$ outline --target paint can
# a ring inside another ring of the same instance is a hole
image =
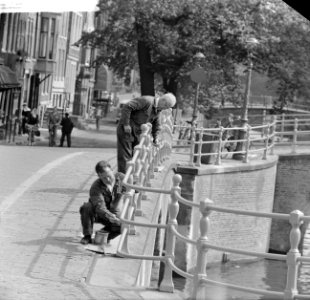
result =
[[[107,240],[108,238],[109,232],[104,231],[100,231],[100,230],[95,232],[94,244],[102,246],[105,244],[107,244]]]

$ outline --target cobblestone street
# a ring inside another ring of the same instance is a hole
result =
[[[87,200],[89,187],[95,177],[93,168],[96,162],[104,157],[115,165],[115,150],[111,149],[103,154],[102,150],[88,152],[80,151],[64,156],[60,150],[47,158],[46,153],[50,149],[15,147],[1,147],[1,178],[7,182],[6,189],[1,188],[1,216],[0,237],[2,246],[0,250],[1,280],[0,278],[1,300],[46,299],[100,299],[99,295],[103,296],[103,289],[94,287],[90,289],[83,282],[94,257],[93,253],[86,251],[79,242],[81,229],[78,210],[80,205]],[[109,291],[104,291],[105,299],[118,299],[120,298]],[[17,175],[18,180],[12,181],[7,174]],[[50,161],[52,157],[56,158],[40,169],[44,162]],[[3,163],[10,160],[11,165]],[[20,160],[10,159],[17,156]]]

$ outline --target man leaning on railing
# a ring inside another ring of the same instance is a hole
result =
[[[159,113],[165,109],[172,108],[176,102],[175,96],[171,93],[167,93],[158,98],[153,96],[143,96],[135,98],[130,101],[123,106],[119,123],[117,129],[117,151],[118,171],[126,174],[126,165],[133,155],[134,147],[139,144],[139,140],[141,132],[141,124],[152,123],[152,131],[153,141],[155,145],[158,144],[158,135],[160,128]]]

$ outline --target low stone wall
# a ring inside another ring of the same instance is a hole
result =
[[[288,214],[294,210],[300,210],[306,215],[310,215],[310,154],[290,154],[286,155],[281,155],[279,158],[275,190],[274,206],[273,211],[280,213],[288,213]],[[286,253],[290,250],[289,235],[291,227],[288,222],[280,220],[274,220],[272,223],[271,232],[270,251],[278,253]],[[308,225],[306,223],[301,226],[302,234],[299,250],[302,251],[303,240],[305,231]]]
[[[178,167],[176,172],[182,175],[182,196],[197,203],[206,198],[212,200],[214,204],[222,207],[263,212],[272,212],[276,174],[277,156],[269,156],[267,160],[255,159],[246,164],[239,161],[232,160],[220,166],[212,165],[205,165],[201,167]],[[255,251],[268,252],[269,246],[269,238],[271,223],[271,219],[212,212],[210,216],[211,225],[208,233],[209,241],[216,245]],[[178,222],[180,230],[183,234],[187,235],[194,239],[199,237],[199,222],[201,215],[198,209],[191,209],[180,204],[180,212],[178,218]],[[186,245],[183,242],[177,241],[177,249],[178,265],[183,269],[189,270],[195,265],[196,255],[196,251],[194,247]],[[208,263],[221,261],[223,257],[223,253],[218,251],[208,250]],[[240,259],[251,258],[251,257],[232,254],[229,253],[224,255],[225,259],[235,260]]]

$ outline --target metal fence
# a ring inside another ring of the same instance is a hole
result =
[[[159,291],[174,292],[173,271],[193,282],[192,299],[204,299],[204,293],[208,292],[204,286],[206,283],[231,289],[271,297],[275,299],[310,299],[310,294],[300,294],[297,289],[298,269],[301,263],[310,263],[310,258],[302,256],[298,249],[301,236],[300,226],[304,222],[310,222],[310,216],[305,216],[301,211],[295,210],[289,214],[269,213],[232,209],[217,206],[209,199],[205,199],[198,203],[194,203],[181,197],[181,190],[180,185],[182,178],[179,174],[171,177],[172,185],[170,189],[151,187],[151,179],[162,163],[171,156],[173,141],[173,119],[169,113],[162,113],[162,122],[161,142],[159,148],[152,145],[151,128],[148,124],[143,125],[140,144],[135,149],[133,158],[128,164],[128,168],[123,183],[127,189],[123,197],[123,207],[121,215],[122,227],[122,232],[117,252],[120,256],[147,261],[161,261],[165,266],[163,278],[159,286]],[[291,224],[290,239],[290,251],[285,255],[264,253],[233,248],[216,246],[207,238],[210,226],[209,214],[213,211],[230,214],[243,215],[261,218],[278,219],[285,220]],[[260,258],[287,261],[287,279],[285,289],[280,292],[253,288],[246,286],[229,284],[208,279],[206,272],[207,262],[207,253],[208,249],[231,253],[235,253]],[[132,252],[128,245],[128,240],[131,234],[135,233],[139,227],[143,227],[164,230],[166,243],[165,255],[143,255]],[[143,210],[142,200],[146,192],[169,195],[168,214],[168,221],[162,224],[141,222],[135,221],[135,216],[142,214]],[[200,210],[200,216],[200,235],[198,239],[192,239],[182,235],[178,231],[177,216],[179,212],[179,203]],[[196,266],[193,273],[183,271],[175,265],[175,250],[176,238],[196,247]],[[256,129],[260,135],[258,141],[264,145],[260,150],[264,159],[267,150],[272,149],[275,137],[282,133],[274,130],[278,126],[278,120],[273,119],[271,123],[265,124]],[[190,163],[193,164],[194,151],[192,146],[197,142],[199,146],[196,157],[200,158],[202,154],[199,148],[202,142],[200,137],[202,129],[191,128],[195,137],[198,133],[198,141],[194,138],[190,139],[191,159]],[[221,148],[221,135],[225,129],[219,128],[215,131],[218,135],[218,140],[213,142],[217,145],[217,149]],[[248,144],[251,140],[249,136],[251,131],[247,129],[247,138],[243,141]],[[219,150],[213,153],[217,158],[219,164],[221,152]],[[250,151],[248,146],[243,154],[247,155]],[[296,136],[296,121],[294,121],[294,133]],[[210,129],[214,133],[214,128]]]

